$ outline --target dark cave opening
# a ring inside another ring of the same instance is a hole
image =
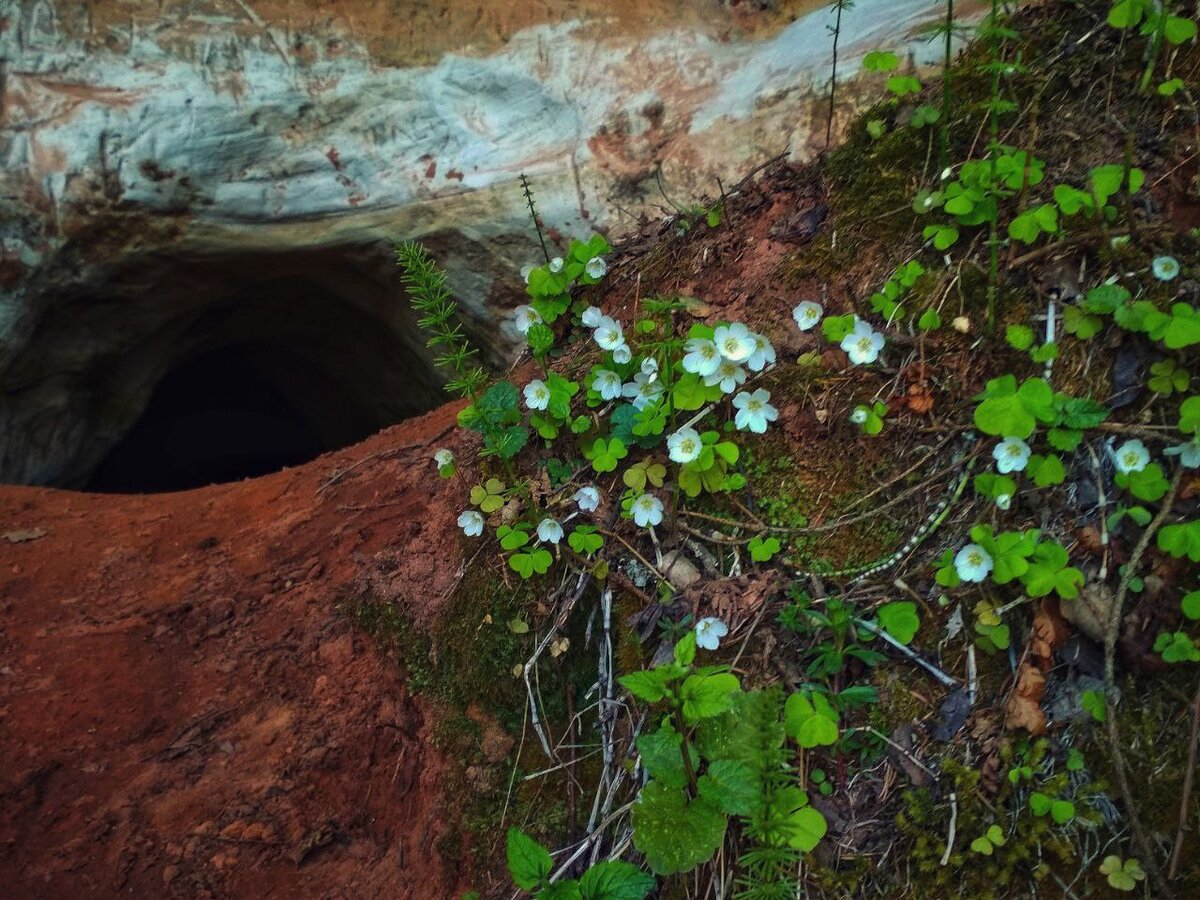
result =
[[[309,461],[324,452],[356,442],[372,433],[376,422],[366,410],[357,409],[357,401],[318,368],[282,346],[256,342],[223,347],[194,357],[167,374],[157,385],[139,420],[114,446],[92,476],[88,489],[101,492],[139,493],[181,490],[266,474]]]
[[[175,310],[165,310],[157,290],[138,295],[136,310],[125,300],[120,309],[93,302],[86,307],[96,331],[120,333],[119,316],[145,315],[139,337],[96,363],[87,386],[86,420],[95,424],[97,452],[76,486],[105,493],[151,493],[183,490],[268,474],[358,442],[384,428],[443,403],[442,382],[400,290],[366,275],[350,256],[331,254],[260,256],[237,261],[223,260],[176,271],[183,284],[220,289],[183,295]],[[74,326],[86,328],[89,321],[77,315]]]

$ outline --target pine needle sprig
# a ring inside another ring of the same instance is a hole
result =
[[[396,248],[397,262],[403,270],[402,278],[413,307],[419,314],[418,325],[428,336],[426,346],[440,351],[434,358],[435,365],[453,374],[444,388],[450,393],[461,398],[475,398],[487,381],[487,375],[477,362],[477,350],[470,345],[460,322],[456,320],[458,308],[447,284],[446,275],[434,262],[420,243],[408,240]]]

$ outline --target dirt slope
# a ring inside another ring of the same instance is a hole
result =
[[[0,714],[0,880],[5,898],[170,897],[358,897],[425,898],[455,896],[465,874],[449,870],[434,846],[448,826],[440,816],[443,761],[429,743],[430,711],[409,693],[399,672],[335,608],[355,577],[380,551],[406,544],[403,566],[391,572],[391,586],[417,616],[433,612],[453,586],[458,568],[454,502],[436,502],[452,488],[431,475],[430,450],[453,423],[452,410],[441,410],[352,448],[267,478],[172,495],[113,497],[8,487],[0,494]],[[340,481],[322,489],[333,474],[358,462]]]

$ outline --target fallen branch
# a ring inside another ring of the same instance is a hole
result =
[[[1170,881],[1176,879],[1182,858],[1182,851],[1186,830],[1189,806],[1194,785],[1197,765],[1198,744],[1200,744],[1200,686],[1198,686],[1196,694],[1192,702],[1192,715],[1189,756],[1182,793],[1178,826],[1167,877]]]
[[[1128,594],[1131,581],[1153,537],[1171,512],[1184,471],[1181,466],[1176,472],[1161,507],[1140,538],[1128,560],[1110,611],[1105,634],[1105,689],[1107,709],[1107,729],[1112,751],[1113,766],[1120,794],[1128,815],[1130,825],[1150,878],[1161,895],[1171,900],[1174,896],[1154,856],[1155,851],[1143,827],[1133,796],[1126,769],[1113,697],[1116,693],[1115,676],[1115,654],[1125,600]]]

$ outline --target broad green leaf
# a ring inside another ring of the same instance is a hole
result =
[[[633,808],[633,844],[644,856],[652,871],[661,876],[690,871],[698,865],[711,859],[724,840],[727,819],[725,815],[702,798],[689,801],[682,790],[650,781],[642,790]]]
[[[621,861],[600,861],[590,868],[579,878],[579,887],[582,900],[643,900],[656,886],[655,878],[632,864]]]
[[[509,828],[507,834],[506,851],[508,868],[515,884],[523,890],[532,891],[548,878],[553,864],[552,857],[546,848],[516,828]]]
[[[733,695],[739,688],[739,682],[736,676],[726,673],[705,676],[691,675],[683,683],[680,694],[683,704],[684,719],[690,724],[721,714],[732,706]]]
[[[698,779],[698,790],[701,797],[727,814],[746,816],[751,815],[761,801],[760,784],[754,769],[745,763],[733,760],[719,760],[710,764],[706,773]]]
[[[919,629],[920,621],[916,611],[916,604],[911,601],[898,601],[882,605],[877,613],[880,626],[902,644],[909,644]]]

